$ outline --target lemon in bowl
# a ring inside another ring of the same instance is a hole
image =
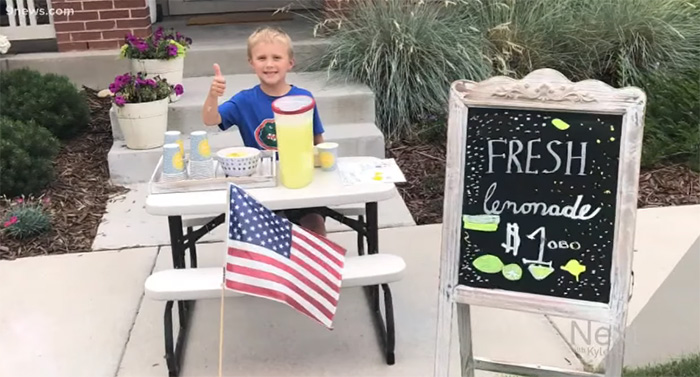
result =
[[[235,177],[248,176],[252,175],[258,168],[261,157],[261,151],[257,149],[249,147],[229,147],[217,151],[215,157],[221,166],[226,175]]]

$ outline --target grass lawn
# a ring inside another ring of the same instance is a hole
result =
[[[643,368],[625,370],[623,374],[624,377],[695,377],[700,376],[700,354],[699,354],[679,359],[679,360],[663,364],[655,365]]]

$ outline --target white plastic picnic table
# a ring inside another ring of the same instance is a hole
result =
[[[279,184],[273,187],[245,189],[249,194],[268,208],[272,210],[313,207],[332,207],[350,204],[377,202],[391,198],[395,194],[394,183],[373,182],[349,185],[344,185],[338,171],[325,172],[316,167],[313,180],[308,186],[298,189],[290,189]],[[146,211],[153,215],[177,216],[217,214],[226,211],[226,189],[215,191],[200,191],[194,192],[157,194],[149,195],[146,201]],[[374,157],[342,157],[338,160],[372,161],[378,159]]]
[[[342,284],[343,288],[355,286],[365,287],[387,363],[394,364],[394,347],[395,339],[392,298],[388,283],[400,280],[405,269],[404,260],[397,256],[378,253],[378,218],[377,203],[391,198],[396,192],[394,183],[374,182],[345,185],[338,171],[326,172],[316,168],[312,183],[301,189],[290,189],[278,184],[274,187],[244,189],[254,198],[271,210],[279,210],[314,207],[323,209],[326,215],[333,218],[357,231],[358,257],[346,257],[346,266]],[[227,209],[227,189],[220,190],[168,193],[150,193],[146,200],[146,210],[149,214],[168,217],[173,263],[173,269],[154,273],[146,280],[146,295],[152,299],[166,301],[165,314],[165,338],[166,360],[170,376],[178,376],[191,315],[195,300],[221,297],[221,268],[197,268],[196,241],[224,222]],[[177,344],[173,344],[172,309],[174,301],[178,303],[179,329]],[[342,206],[364,204],[364,211],[343,211]],[[376,157],[342,157],[338,160],[373,161]],[[379,290],[380,285],[384,295],[384,316],[380,308]],[[211,216],[207,217],[183,220],[183,216]],[[185,252],[189,250],[189,269],[186,264]],[[349,218],[354,214],[358,219]],[[228,291],[227,296],[235,296]],[[367,254],[364,247],[366,241]]]

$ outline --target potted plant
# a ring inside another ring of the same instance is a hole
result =
[[[192,43],[192,39],[170,29],[166,31],[160,26],[154,33],[143,39],[130,33],[126,35],[124,44],[121,49],[120,56],[130,60],[130,69],[132,74],[142,73],[147,76],[154,76],[159,75],[173,85],[182,84],[184,65],[184,60],[187,51]],[[172,101],[178,100],[179,96],[173,95]]]
[[[128,73],[117,76],[114,81],[109,87],[112,97],[113,106],[122,132],[124,136],[127,147],[131,149],[150,149],[162,146],[164,142],[164,135],[167,129],[167,123],[168,105],[173,94],[179,96],[184,92],[181,84],[172,85],[165,79],[159,76],[149,77],[140,72],[136,74]]]

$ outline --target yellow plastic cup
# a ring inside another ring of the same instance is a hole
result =
[[[293,189],[302,188],[311,183],[314,173],[313,119],[314,115],[315,102],[312,97],[300,95],[281,97],[271,104],[275,119],[276,134],[279,159],[279,174],[282,185]]]

